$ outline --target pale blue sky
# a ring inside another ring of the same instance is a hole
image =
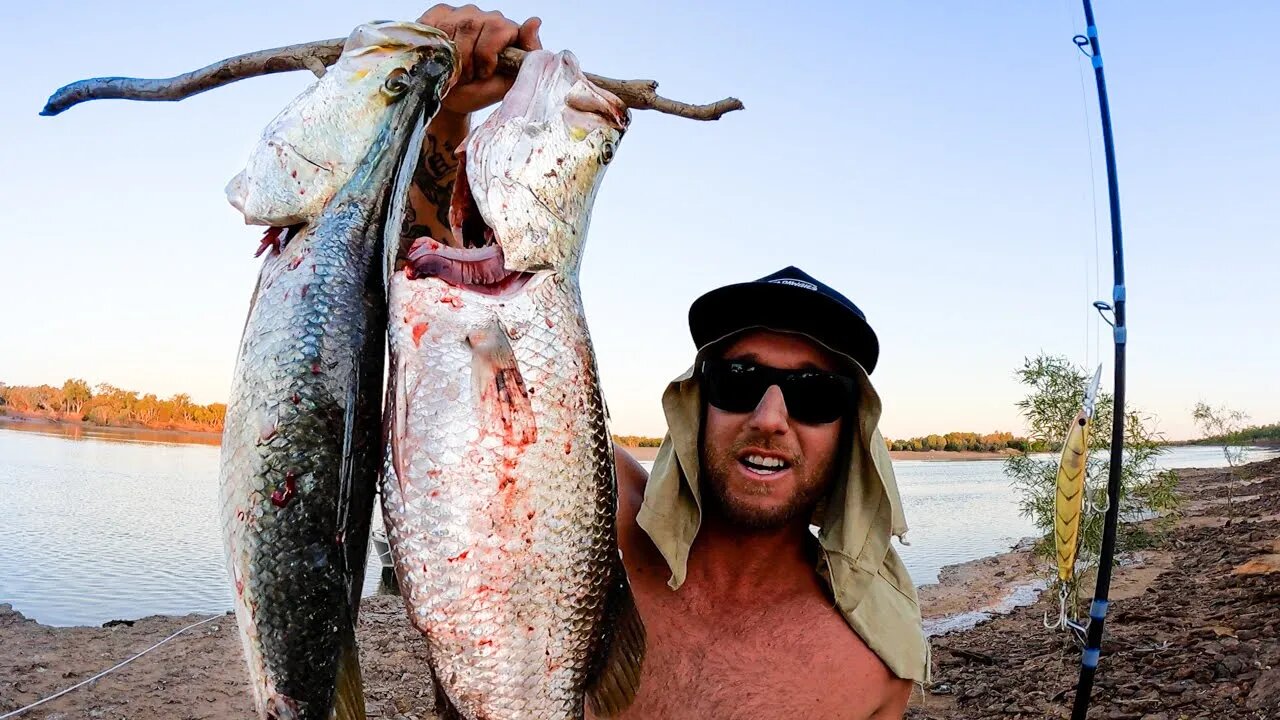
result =
[[[581,278],[616,432],[658,434],[663,429],[660,392],[691,360],[686,308],[705,289],[797,265],[850,295],[869,315],[884,348],[873,379],[885,400],[884,430],[892,437],[958,430],[1022,429],[1012,403],[1022,394],[1011,376],[1023,357],[1042,350],[1093,363],[1099,355],[1089,303],[1096,271],[1087,120],[1095,142],[1102,298],[1111,284],[1102,157],[1091,74],[1069,38],[1084,27],[1076,2],[750,3],[591,3],[513,0],[492,6],[514,18],[541,15],[546,47],[572,49],[590,71],[615,77],[656,77],[670,97],[703,102],[733,93],[749,109],[708,125],[639,111],[599,195]],[[28,384],[80,377],[163,394],[185,391],[201,402],[224,400],[257,263],[251,256],[261,232],[244,226],[222,195],[262,128],[310,79],[302,73],[247,81],[175,104],[94,102],[52,119],[36,116],[49,92],[68,81],[98,75],[168,76],[238,52],[340,35],[367,19],[416,18],[426,3],[235,0],[186,6],[154,2],[3,3],[10,69],[0,92],[0,196],[4,203],[0,381]],[[1280,343],[1274,336],[1279,298],[1280,95],[1275,92],[1280,5],[1269,2],[1103,2],[1097,6],[1116,129],[1128,261],[1131,402],[1156,414],[1170,437],[1191,436],[1190,409],[1197,400],[1230,403],[1262,423],[1280,420]]]

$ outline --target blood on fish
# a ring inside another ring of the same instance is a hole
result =
[[[311,370],[312,374],[317,375],[321,373],[321,365],[319,361],[317,361],[312,363]]]
[[[457,555],[451,558],[447,559],[447,562],[451,562],[450,563],[466,559],[469,553],[470,552],[465,550]]]
[[[272,504],[278,508],[285,508],[292,500],[296,494],[296,471],[291,470],[286,472],[283,491],[279,488],[273,492],[270,498]]]
[[[293,404],[297,404],[300,403],[301,398],[300,397],[297,393],[294,393],[291,398]]]
[[[264,253],[268,248],[272,249],[274,254],[279,254],[281,247],[280,238],[286,227],[271,227],[266,230],[260,242],[260,245],[253,257],[258,257]]]
[[[429,326],[426,322],[416,323],[412,328],[412,336],[415,346],[420,346],[420,342],[423,335],[427,330]]]
[[[309,285],[303,285],[300,293],[300,297],[305,298],[309,291]]]
[[[295,270],[301,263],[303,259],[303,255],[299,254],[294,257],[290,262],[288,266],[288,270]]]
[[[545,323],[548,328],[553,328],[554,324],[550,317],[546,317],[545,319]]]
[[[564,452],[566,455],[571,454],[572,448],[572,441],[566,441],[564,444]]]
[[[244,582],[238,578],[235,580],[235,584],[237,595],[242,595],[244,588]]]

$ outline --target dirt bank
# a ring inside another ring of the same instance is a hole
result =
[[[1245,466],[1242,479],[1232,483],[1225,470],[1181,470],[1182,486],[1190,501],[1184,516],[1162,544],[1139,555],[1134,564],[1117,568],[1098,678],[1089,717],[1116,720],[1172,720],[1196,718],[1280,719],[1280,459]],[[954,720],[977,718],[1069,718],[1081,653],[1068,635],[1043,630],[1043,613],[1056,614],[1056,598],[1042,598],[1039,602],[968,631],[934,638],[934,685],[913,703],[909,719]],[[1227,495],[1234,495],[1229,523]]]

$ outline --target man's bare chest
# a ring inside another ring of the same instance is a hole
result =
[[[882,689],[873,679],[879,670],[877,658],[863,647],[837,613],[819,602],[781,608],[756,608],[738,612],[704,611],[677,600],[665,586],[656,598],[641,590],[637,598],[647,631],[647,649],[639,695],[625,718],[712,718],[728,720],[794,720],[798,718],[866,718],[877,708]]]

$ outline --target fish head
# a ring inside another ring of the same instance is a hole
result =
[[[475,271],[469,279],[483,281],[546,270],[576,274],[587,232],[593,201],[604,173],[630,120],[629,111],[620,99],[587,79],[572,52],[537,51],[526,54],[519,75],[499,107],[479,126],[472,131],[460,151],[460,164],[449,215],[455,246],[442,251],[459,263],[473,256],[498,267],[498,272]]]
[[[330,201],[352,178],[391,126],[406,128],[425,102],[443,95],[456,77],[455,46],[441,30],[411,22],[383,21],[361,24],[350,34],[336,63],[292,102],[268,125],[243,170],[226,187],[228,201],[244,215],[245,223],[282,227],[315,221]]]

